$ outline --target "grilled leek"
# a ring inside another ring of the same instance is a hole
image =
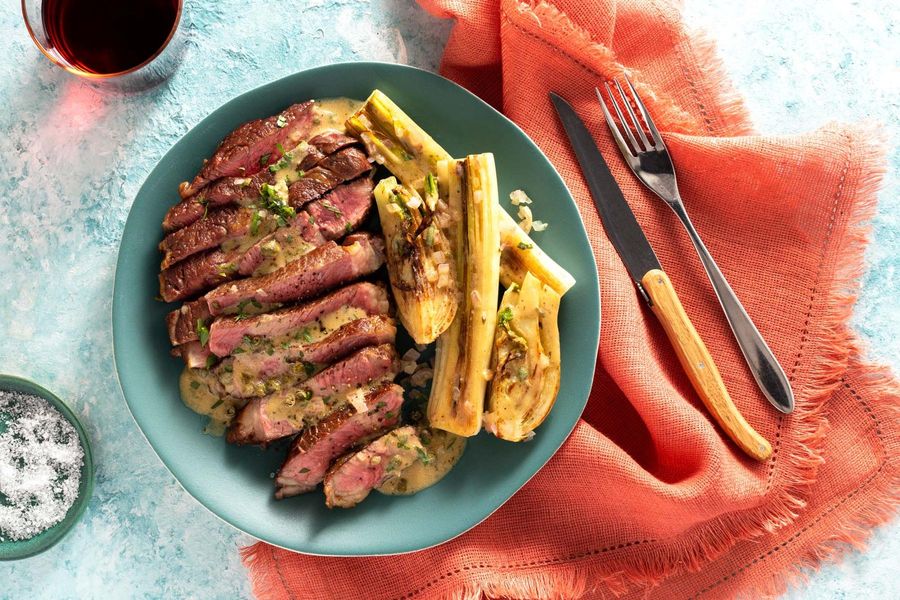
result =
[[[421,344],[431,343],[450,326],[456,314],[459,300],[450,246],[429,205],[414,191],[398,183],[394,176],[378,182],[374,194],[385,239],[389,277],[400,320],[415,342]]]
[[[500,276],[502,285],[507,289],[513,284],[522,285],[525,276],[529,271],[542,282],[552,288],[562,297],[575,283],[575,279],[564,269],[544,252],[525,232],[506,211],[501,208],[499,222],[502,251]]]
[[[427,198],[440,163],[450,164],[453,158],[389,98],[379,90],[374,90],[362,108],[346,122],[348,130],[362,141],[370,155],[382,164],[402,182]],[[506,288],[512,283],[520,284],[526,271],[530,271],[541,280],[562,295],[575,283],[574,278],[541,250],[537,244],[522,230],[511,216],[498,204],[499,219],[503,249],[501,256],[501,281]]]
[[[481,429],[485,395],[491,375],[490,368],[492,345],[497,316],[495,308],[498,300],[500,247],[498,220],[499,215],[496,173],[492,154],[470,155],[469,157],[440,170],[445,180],[442,185],[447,191],[450,214],[462,216],[450,224],[450,239],[456,243],[455,254],[463,296],[457,317],[446,332],[438,340],[434,377],[427,412],[430,426],[464,436],[476,435]]]
[[[437,162],[451,160],[451,156],[389,98],[379,90],[374,90],[360,110],[348,119],[346,125],[349,132],[361,140],[372,157],[400,179],[400,181],[424,195],[427,175],[436,173]]]
[[[530,273],[526,273],[520,285],[513,285],[506,290],[499,309],[492,364],[494,375],[484,421],[485,428],[499,438],[510,441],[522,441],[531,438],[535,429],[543,422],[553,405],[559,390],[561,369],[559,336],[557,324],[560,294]]]

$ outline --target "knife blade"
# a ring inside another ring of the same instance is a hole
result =
[[[728,437],[749,456],[759,461],[765,461],[772,453],[771,445],[746,421],[732,400],[711,355],[688,317],[670,281],[637,221],[585,124],[570,104],[557,94],[550,92],[550,98],[556,109],[576,156],[607,235],[620,257],[635,285],[661,323],[689,380],[708,410]]]
[[[603,227],[639,291],[646,300],[650,301],[641,282],[643,278],[649,271],[662,268],[659,261],[642,230],[586,126],[569,103],[552,91],[549,95],[555,107],[569,139],[589,188],[594,203],[600,215]]]

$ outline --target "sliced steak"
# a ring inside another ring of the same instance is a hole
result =
[[[324,489],[327,507],[351,508],[366,498],[372,490],[399,475],[401,471],[427,454],[413,426],[406,426],[394,430],[375,440],[359,451],[345,456],[333,465],[324,478]]]
[[[180,356],[189,368],[207,368],[211,357],[216,360],[216,357],[209,352],[208,348],[202,346],[197,339],[175,347],[171,350],[172,356]]]
[[[298,208],[319,197],[339,184],[356,178],[371,171],[372,166],[363,150],[350,146],[322,159],[318,165],[306,172],[303,177],[289,186],[288,200],[291,205]]]
[[[237,271],[237,261],[243,256],[242,252],[235,250],[225,252],[219,249],[214,249],[190,257],[160,272],[159,277],[161,297],[167,302],[172,302],[192,297],[197,295],[222,283],[233,279]]]
[[[387,313],[389,306],[387,293],[384,287],[369,282],[361,282],[344,287],[328,295],[313,301],[274,312],[243,319],[224,317],[213,322],[210,328],[209,348],[215,354],[223,357],[231,354],[241,343],[243,336],[271,338],[281,336],[289,332],[313,325],[317,319],[342,307],[357,308],[370,315]]]
[[[256,302],[268,305],[301,300],[321,294],[337,286],[376,271],[384,262],[384,247],[382,239],[366,233],[348,236],[341,246],[331,241],[271,273],[224,284],[205,295],[212,315],[224,314],[242,302]]]
[[[250,231],[253,209],[245,207],[225,207],[209,212],[206,218],[196,221],[188,226],[168,234],[159,245],[159,249],[164,253],[161,268],[165,269],[189,256],[217,247],[224,241],[245,235]]]
[[[195,301],[185,303],[178,309],[171,311],[166,318],[169,337],[173,346],[184,344],[191,341],[198,340],[197,325],[198,321],[207,326],[212,319],[206,300],[201,298]]]
[[[365,177],[337,187],[323,197],[307,205],[306,212],[312,217],[322,236],[326,239],[337,239],[344,236],[366,219],[372,206],[372,195],[374,184],[371,178]]]
[[[250,444],[264,444],[298,432],[306,425],[315,424],[334,410],[342,408],[346,403],[345,393],[364,386],[392,380],[398,372],[398,359],[393,345],[385,344],[380,346],[366,348],[327,368],[303,383],[301,387],[276,392],[267,396],[253,399],[238,413],[228,431],[227,442],[241,445]]]
[[[366,177],[337,187],[323,197],[307,205],[305,210],[300,212],[289,227],[279,229],[261,239],[244,254],[238,264],[238,270],[243,275],[251,275],[263,262],[265,258],[264,249],[274,243],[279,247],[289,247],[295,238],[315,247],[323,245],[326,241],[339,239],[357,229],[367,218],[373,204],[372,192],[374,185],[371,179]]]
[[[344,148],[358,143],[358,140],[343,133],[338,131],[328,131],[317,135],[309,140],[309,145],[308,152],[301,162],[299,168],[305,171],[314,167],[326,157]]]
[[[259,197],[262,184],[275,184],[275,175],[268,169],[264,169],[253,175],[245,177],[224,177],[213,182],[193,195],[183,199],[169,210],[163,221],[164,230],[168,232],[184,227],[199,219],[211,208],[231,204],[249,204]],[[305,155],[300,161],[298,168],[304,171],[312,169],[327,156],[356,143],[358,140],[336,131],[321,133],[309,140]]]
[[[210,159],[205,163],[196,177],[189,183],[185,182],[180,185],[179,191],[182,198],[186,198],[196,193],[210,182],[223,177],[251,175],[279,159],[278,146],[291,148],[308,135],[314,120],[314,101],[307,101],[290,107],[278,114],[267,118],[251,121],[238,127],[223,140]]]
[[[396,384],[385,384],[366,393],[364,399],[366,411],[360,412],[353,404],[336,411],[315,425],[308,427],[293,442],[286,459],[276,475],[276,498],[281,499],[310,491],[322,481],[332,461],[374,434],[396,425],[400,418],[404,390]]]
[[[372,194],[373,184],[370,178],[363,178],[340,186],[322,198],[311,203],[293,221],[289,227],[280,228],[262,239],[245,251],[212,249],[189,257],[162,271],[159,276],[161,297],[168,302],[180,300],[193,296],[242,275],[251,275],[266,262],[267,256],[276,256],[285,264],[329,240],[336,240],[357,229],[367,218],[372,206]]]
[[[199,220],[213,208],[231,204],[247,205],[259,198],[262,184],[274,184],[276,176],[267,169],[248,177],[225,177],[212,183],[194,195],[184,199],[169,209],[163,221],[163,228],[167,233],[184,227]]]
[[[233,389],[228,392],[238,397],[244,397],[248,395],[239,387],[244,378],[252,381],[269,379],[304,370],[308,367],[312,370],[313,366],[330,364],[361,348],[395,342],[397,328],[394,320],[386,315],[375,315],[357,319],[343,325],[321,339],[313,342],[294,341],[277,346],[270,344],[262,344],[257,341],[251,351],[238,353],[224,363],[230,367],[232,375],[231,380]]]

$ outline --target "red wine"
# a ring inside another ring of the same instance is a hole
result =
[[[42,0],[42,17],[49,45],[73,66],[91,73],[108,74],[126,71],[141,64],[154,55],[165,43],[175,23],[178,13],[178,0]]]

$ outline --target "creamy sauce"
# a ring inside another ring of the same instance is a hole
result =
[[[422,460],[418,460],[404,470],[396,477],[386,482],[377,489],[382,493],[390,495],[411,495],[431,486],[441,480],[455,465],[462,455],[466,445],[466,438],[445,431],[434,429],[420,430],[420,437],[430,459],[427,463]]]
[[[184,404],[196,413],[209,417],[209,422],[204,429],[204,433],[212,435],[221,436],[235,415],[238,409],[242,407],[245,401],[222,393],[218,382],[213,374],[205,369],[198,369],[184,368],[179,380],[180,393]]]

